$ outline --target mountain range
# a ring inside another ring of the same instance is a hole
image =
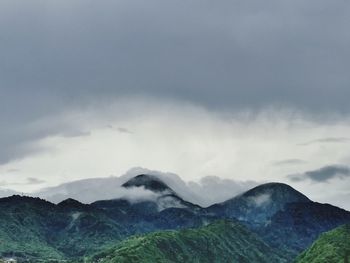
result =
[[[269,183],[258,186],[226,201],[207,207],[202,207],[187,200],[157,175],[147,174],[140,174],[125,181],[121,187],[143,194],[135,199],[121,198],[96,201],[89,204],[85,204],[70,198],[56,204],[37,198],[16,195],[0,199],[0,257],[15,257],[20,262],[29,262],[69,260],[73,262],[101,260],[100,262],[149,262],[145,258],[159,257],[160,262],[207,262],[203,259],[213,258],[213,262],[228,262],[224,259],[237,258],[237,262],[292,262],[300,253],[306,249],[323,233],[350,221],[350,212],[334,206],[314,202],[288,185],[279,183]],[[178,251],[179,260],[167,261],[170,251]],[[204,244],[208,246],[211,252],[209,257]]]

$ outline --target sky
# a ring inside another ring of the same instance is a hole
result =
[[[288,183],[316,201],[330,203],[349,209],[350,187],[350,75],[347,71],[350,67],[350,4],[345,1],[313,0],[265,0],[209,1],[205,0],[175,1],[161,0],[139,1],[121,0],[31,1],[3,0],[0,5],[0,188],[28,192],[71,181],[94,177],[121,176],[134,166],[178,174],[185,182],[203,184],[203,178],[218,178],[242,183],[278,181]],[[218,190],[223,184],[215,183]]]

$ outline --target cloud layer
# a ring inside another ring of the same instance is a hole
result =
[[[143,200],[156,200],[157,194],[142,188],[125,188],[121,186],[128,180],[140,174],[149,174],[154,175],[159,178],[178,194],[187,201],[206,207],[212,204],[224,201],[237,195],[259,184],[255,182],[241,182],[228,179],[221,179],[218,177],[210,176],[202,178],[199,182],[184,182],[178,175],[171,173],[167,173],[136,167],[131,169],[126,173],[119,177],[96,178],[74,181],[57,186],[39,190],[31,195],[41,197],[53,202],[57,203],[68,198],[73,198],[85,203],[90,203],[99,200],[122,198],[129,200],[133,202]]]
[[[184,103],[146,99],[123,99],[98,108],[88,108],[83,111],[70,111],[54,119],[40,122],[43,127],[59,127],[54,132],[32,142],[33,149],[41,149],[23,157],[15,159],[0,166],[1,181],[7,182],[1,186],[21,192],[33,192],[42,187],[50,187],[70,181],[114,175],[119,176],[132,167],[141,166],[179,174],[184,181],[198,182],[205,176],[215,176],[235,181],[238,185],[233,184],[229,187],[219,181],[220,191],[207,189],[215,200],[223,199],[227,196],[220,193],[230,193],[231,188],[238,191],[242,182],[252,183],[273,181],[290,183],[316,201],[319,191],[317,187],[308,185],[305,181],[291,181],[284,176],[312,170],[316,167],[321,167],[328,163],[337,163],[350,164],[350,155],[343,143],[329,143],[313,144],[303,147],[297,145],[302,141],[311,141],[319,138],[344,137],[350,133],[350,124],[346,118],[329,122],[321,122],[306,118],[302,113],[293,110],[271,109],[259,113],[247,111],[228,114],[208,110],[202,107]],[[328,195],[335,196],[342,184],[334,181]],[[24,184],[29,177],[44,181],[44,184]],[[132,132],[120,132],[119,126]],[[205,188],[204,184],[198,188]]]
[[[145,95],[192,101],[214,108],[221,107],[259,107],[272,104],[285,104],[320,111],[330,110],[349,111],[348,96],[349,77],[347,71],[350,59],[348,49],[350,38],[347,27],[350,10],[349,5],[325,0],[268,1],[203,1],[179,2],[155,0],[130,2],[125,0],[96,2],[91,0],[48,2],[37,0],[21,5],[9,0],[1,2],[2,61],[1,72],[2,88],[7,97],[0,103],[12,110],[11,103],[16,102],[18,114],[29,106],[34,106],[26,115],[41,115],[47,113],[40,110],[47,107],[52,110],[76,103],[83,103],[92,99],[96,101],[128,95]]]
[[[260,110],[270,106],[298,108],[307,114],[322,115],[349,113],[350,78],[347,70],[350,66],[350,55],[348,48],[350,41],[348,30],[350,8],[348,4],[325,0],[267,1],[205,1],[178,2],[158,0],[144,1],[108,1],[76,0],[46,1],[36,0],[19,5],[15,1],[5,0],[0,3],[1,30],[0,69],[0,121],[2,129],[0,163],[5,163],[45,150],[32,145],[33,141],[60,133],[81,132],[68,130],[56,119],[64,113],[94,107],[98,108],[123,97],[149,97],[161,100],[185,102],[220,111]]]

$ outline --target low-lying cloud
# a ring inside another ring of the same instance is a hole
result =
[[[214,203],[222,202],[258,185],[260,183],[253,181],[241,181],[230,179],[224,179],[217,176],[207,176],[202,178],[197,182],[192,181],[188,183],[189,190],[194,192],[198,196],[202,197],[202,200],[199,202],[204,206],[208,206]]]
[[[271,194],[267,193],[266,193],[256,196],[249,197],[251,198],[249,200],[254,206],[259,207],[263,206],[267,204],[271,201]]]
[[[221,202],[233,197],[259,184],[253,181],[242,182],[229,179],[224,179],[214,176],[208,176],[203,178],[197,182],[192,181],[187,183],[181,179],[178,175],[171,173],[166,173],[137,167],[130,170],[122,176],[118,177],[113,176],[104,178],[96,178],[81,180],[63,184],[56,187],[52,187],[40,190],[32,195],[41,197],[56,203],[68,198],[73,198],[84,203],[90,203],[99,200],[122,198],[135,202],[146,200],[155,200],[159,195],[143,188],[124,188],[121,185],[131,178],[140,174],[150,174],[159,178],[180,196],[185,200],[205,207],[215,203]]]

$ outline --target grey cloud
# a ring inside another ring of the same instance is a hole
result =
[[[13,190],[0,188],[0,198],[11,196],[16,194],[20,194],[19,193]],[[0,184],[1,186],[1,182]]]
[[[267,1],[215,1],[203,0],[182,2],[161,0],[139,1],[103,1],[81,0],[41,1],[35,0],[19,5],[13,0],[5,0],[0,2],[0,42],[0,122],[2,127],[0,164],[37,151],[35,147],[27,147],[28,142],[56,133],[63,127],[33,131],[29,128],[33,121],[48,117],[54,118],[58,113],[72,109],[83,109],[92,104],[98,107],[124,96],[147,96],[199,104],[214,110],[260,109],[271,105],[296,107],[307,112],[324,114],[330,112],[349,113],[350,79],[348,72],[350,61],[348,25],[350,17],[350,6],[344,2],[323,0]]]
[[[326,182],[332,179],[337,178],[344,179],[342,178],[350,177],[350,167],[343,165],[329,165],[319,169],[310,171],[307,171],[301,174],[297,174],[289,175],[288,178],[293,181],[299,181],[310,180],[316,182]]]
[[[37,154],[44,151],[48,150],[48,148],[37,145],[34,142],[36,141],[33,139],[29,139],[27,140],[32,140],[34,141],[23,142],[23,144],[20,143],[22,142],[16,141],[9,141],[2,146],[4,146],[0,151],[0,165],[5,164],[11,161],[18,160],[24,158],[25,156]],[[0,141],[2,141],[6,138],[2,138]]]
[[[273,162],[272,164],[275,166],[279,166],[296,165],[308,163],[304,160],[298,159],[284,159],[286,160],[281,160]]]
[[[47,137],[52,136],[71,137],[86,136],[90,135],[90,132],[80,130],[80,127],[72,125],[65,120],[58,117],[47,119],[48,118],[30,120],[32,118],[26,119],[20,118],[6,121],[2,119],[6,116],[0,113],[0,122],[2,121],[7,124],[1,127],[2,129],[0,139],[1,148],[0,153],[0,165],[5,164],[11,161],[21,159],[29,155],[37,154],[38,153],[49,150],[46,146],[38,144],[38,141]]]
[[[61,134],[60,135],[64,137],[69,138],[81,137],[90,136],[91,134],[91,132],[89,131],[84,131],[75,130],[71,131],[68,131]]]
[[[18,182],[10,183],[12,182],[2,181],[0,182],[0,186],[10,186],[27,185],[36,185],[45,183],[46,181],[44,180],[32,177],[29,177],[24,180],[26,181]]]
[[[350,41],[346,26],[350,11],[349,6],[323,0],[311,1],[276,2],[269,0],[262,3],[258,1],[197,1],[182,4],[159,0],[130,2],[126,1],[112,2],[77,1],[73,2],[63,0],[59,4],[33,1],[31,5],[17,5],[10,1],[2,1],[3,62],[1,66],[3,86],[7,94],[17,98],[21,108],[30,103],[29,99],[47,100],[38,104],[33,110],[37,111],[44,106],[52,110],[68,105],[112,99],[122,95],[149,95],[191,101],[212,107],[259,107],[273,103],[299,106],[316,110],[349,110],[347,100],[349,79],[346,69],[349,65],[349,54],[346,49]]]
[[[301,146],[306,146],[314,144],[323,143],[346,143],[350,142],[350,138],[346,137],[329,137],[325,138],[322,138],[314,140],[299,144]]]
[[[260,183],[253,181],[240,181],[229,179],[223,179],[217,176],[207,176],[200,179],[199,182],[188,182],[188,188],[198,196],[202,197],[206,197],[201,200],[201,205],[208,206],[214,203],[222,202],[227,200],[252,188],[258,185]]]
[[[106,126],[107,128],[115,130],[121,133],[124,133],[133,134],[133,132],[127,128],[123,127],[114,127],[114,126],[110,124]]]
[[[47,181],[36,178],[32,177],[28,177],[27,180],[26,184],[34,185],[38,184],[42,184],[46,182]]]
[[[125,133],[132,134],[133,132],[127,129],[122,127],[118,127],[117,130],[121,133]]]

